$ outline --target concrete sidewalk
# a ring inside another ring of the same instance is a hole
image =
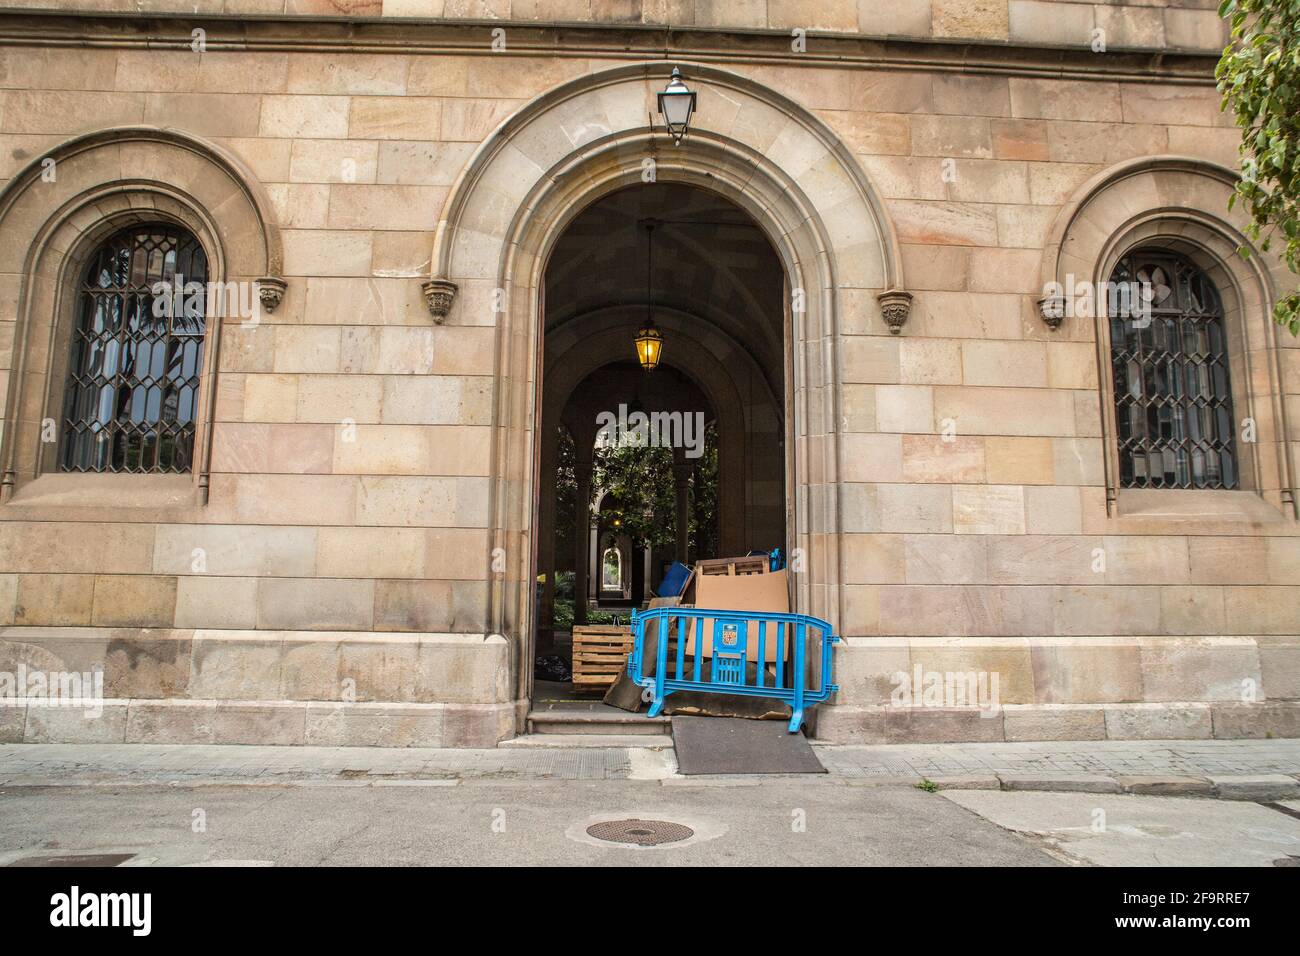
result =
[[[169,785],[454,786],[461,783],[545,780],[642,780],[666,786],[753,786],[777,778],[758,776],[681,777],[671,746],[497,748],[489,750],[285,747],[220,745],[12,745],[0,746],[0,787],[65,786],[146,786]],[[1256,800],[1300,798],[1300,740],[1188,741],[1108,741],[856,746],[816,746],[816,751],[829,773],[798,778],[808,784],[873,785],[932,785],[937,789],[1043,790],[1204,796]]]
[[[912,777],[933,783],[937,789],[984,789],[1073,791],[1201,796],[1254,800],[1273,800],[1300,797],[1300,740],[1101,741],[988,743],[819,747],[817,753],[829,771],[844,777],[889,780]]]

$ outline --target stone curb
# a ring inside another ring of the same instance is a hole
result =
[[[1114,777],[1102,775],[1086,774],[1073,774],[1069,775],[1022,773],[1005,773],[997,775],[1003,790],[1013,791],[1032,790],[1048,790],[1070,792],[1103,793],[1122,793],[1122,787]]]
[[[1166,775],[1135,775],[1115,777],[1126,793],[1149,795],[1202,796],[1216,796],[1214,784],[1207,778],[1194,776]]]
[[[1251,775],[1213,776],[1208,779],[1214,786],[1218,796],[1223,799],[1259,801],[1273,801],[1300,797],[1300,783],[1294,778],[1279,774],[1272,775]]]
[[[1181,775],[1123,775],[1007,773],[942,776],[926,778],[938,791],[948,789],[1095,793],[1199,797],[1258,802],[1300,798],[1300,779],[1282,774],[1258,775],[1231,775],[1204,777]]]

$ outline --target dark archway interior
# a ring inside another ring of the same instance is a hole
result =
[[[638,307],[644,316],[647,271],[646,220],[656,222],[650,294],[657,309],[677,310],[713,325],[739,347],[749,352],[759,367],[770,374],[769,383],[774,394],[781,395],[784,341],[782,314],[783,268],[767,237],[747,213],[717,194],[682,184],[654,183],[618,191],[592,204],[575,218],[555,245],[545,275],[546,331],[610,307]]]
[[[567,657],[571,624],[620,620],[653,596],[670,563],[786,547],[786,330],[783,267],[765,234],[742,210],[714,193],[682,184],[650,183],[609,194],[577,214],[555,246],[546,268],[538,530],[537,652]],[[662,361],[652,372],[640,369],[632,340],[650,317],[663,335]],[[636,433],[637,412],[647,419]]]

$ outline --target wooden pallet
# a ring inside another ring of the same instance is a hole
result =
[[[740,557],[708,559],[698,560],[694,567],[695,573],[706,575],[727,575],[731,576],[757,574],[765,574],[770,572],[770,558],[766,554]]]
[[[572,679],[576,688],[600,689],[610,687],[623,670],[635,642],[630,625],[574,625],[572,633]]]

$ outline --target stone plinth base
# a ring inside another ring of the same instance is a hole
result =
[[[515,720],[513,704],[342,703],[299,701],[165,700],[107,699],[95,708],[52,706],[44,699],[21,699],[0,705],[0,743],[118,743],[490,748],[514,734]]]
[[[974,742],[1069,740],[1219,739],[1300,737],[1300,701],[1271,701],[1254,704],[1186,702],[1104,704],[1003,705],[995,709],[868,706],[820,706],[816,714],[815,737],[824,742],[848,744]]]
[[[0,630],[0,742],[201,743],[450,747],[490,747],[515,733],[517,706],[509,697],[509,648],[503,637],[481,634],[200,630],[72,627],[66,628],[11,627]]]

